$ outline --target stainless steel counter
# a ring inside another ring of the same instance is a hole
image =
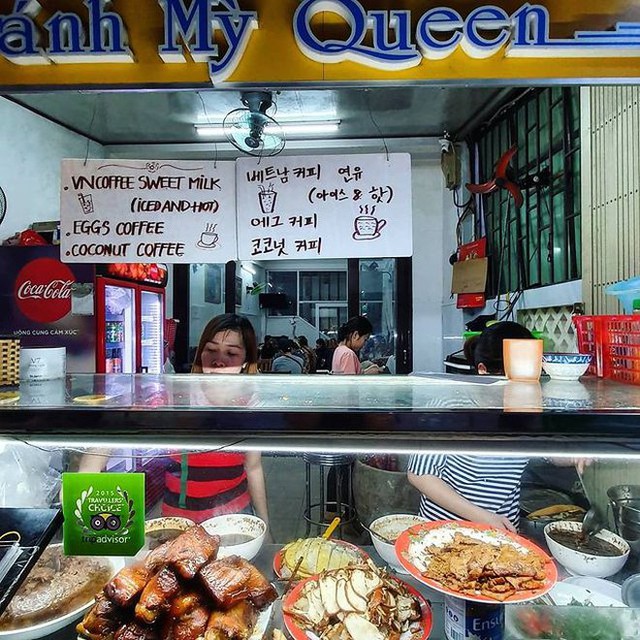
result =
[[[219,446],[239,441],[263,448],[311,449],[314,441],[335,447],[335,436],[341,436],[339,446],[353,450],[413,450],[422,448],[449,450],[500,450],[517,448],[522,452],[566,450],[577,453],[635,455],[640,445],[640,388],[589,378],[576,382],[545,381],[531,384],[471,378],[464,382],[445,377],[355,376],[319,376],[113,375],[70,375],[64,380],[21,383],[18,402],[0,406],[0,435],[32,440],[132,442],[140,446],[151,444]],[[105,398],[92,405],[80,401],[96,394]]]

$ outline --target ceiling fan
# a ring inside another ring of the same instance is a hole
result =
[[[239,150],[247,154],[260,157],[277,155],[284,149],[286,140],[282,129],[276,120],[267,114],[267,110],[273,106],[272,93],[267,91],[248,91],[242,93],[242,102],[245,107],[234,110],[228,113],[223,122],[225,135],[231,144]]]

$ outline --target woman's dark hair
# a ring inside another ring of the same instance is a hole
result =
[[[246,353],[246,373],[257,373],[258,354],[257,339],[254,329],[251,323],[246,317],[230,313],[216,316],[209,321],[202,332],[191,369],[191,373],[202,373],[202,364],[201,357],[205,346],[218,332],[235,331],[241,334]]]
[[[298,343],[300,347],[308,347],[308,338],[307,340],[306,336],[299,336],[298,339]]]
[[[479,364],[483,363],[489,373],[502,373],[504,369],[503,360],[503,339],[530,339],[534,337],[529,330],[515,322],[506,321],[494,324],[488,327],[478,336],[472,337],[465,342],[464,353],[468,362],[477,369]]]
[[[358,332],[360,336],[371,334],[373,330],[373,327],[370,321],[365,316],[356,316],[351,318],[339,328],[338,335],[338,341],[341,342],[349,338],[353,333]]]

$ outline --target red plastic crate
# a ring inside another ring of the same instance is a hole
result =
[[[576,330],[578,347],[578,351],[581,353],[594,355],[592,361],[587,371],[590,374],[602,377],[603,373],[602,350],[598,348],[598,325],[599,321],[602,316],[573,316],[572,320]]]
[[[635,384],[640,384],[640,315],[617,315],[613,316],[574,316],[573,321],[578,335],[578,347],[580,352],[594,354],[595,368],[593,362],[589,371],[601,377],[614,379],[624,383]]]

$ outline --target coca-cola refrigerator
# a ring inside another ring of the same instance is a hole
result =
[[[147,264],[117,264],[97,265],[81,263],[64,263],[59,260],[59,246],[48,245],[27,247],[13,246],[0,247],[0,334],[20,337],[22,347],[66,347],[68,372],[129,373],[141,372],[162,373],[164,361],[164,318],[167,265]]]
[[[100,373],[162,373],[164,362],[164,341],[165,289],[167,278],[167,269],[165,265],[151,264],[108,264],[97,266],[96,287],[96,324],[97,328],[96,371]]]

